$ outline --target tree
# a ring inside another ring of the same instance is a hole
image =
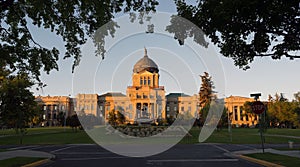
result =
[[[230,113],[227,113],[230,111],[225,107],[224,107],[221,118],[219,122],[217,127],[219,128],[226,127],[227,127],[229,122],[228,119],[229,119],[228,116],[230,117]]]
[[[300,18],[299,0],[267,0],[263,1],[259,0],[199,0],[194,4],[188,3],[183,0],[175,0],[177,8],[178,15],[187,19],[203,30],[203,34],[195,34],[195,30],[186,28],[184,30],[176,28],[178,23],[174,17],[167,29],[170,32],[175,34],[174,38],[178,40],[180,44],[184,44],[184,40],[188,37],[193,37],[200,45],[207,46],[207,43],[203,42],[204,34],[210,38],[213,43],[219,46],[223,55],[233,59],[236,66],[245,69],[249,68],[248,64],[252,62],[255,57],[270,57],[274,59],[279,59],[283,56],[292,59],[300,57],[296,52],[300,50]],[[179,31],[172,32],[174,29]]]
[[[73,69],[80,61],[81,54],[80,47],[87,41],[87,37],[93,37],[98,28],[111,21],[117,13],[123,12],[127,13],[135,11],[144,12],[154,10],[158,3],[156,0],[120,0],[116,1],[104,0],[79,0],[65,1],[53,0],[49,1],[29,0],[23,0],[19,1],[11,0],[0,1],[0,51],[1,53],[0,62],[5,62],[12,70],[20,70],[30,72],[39,82],[40,71],[43,70],[48,73],[54,69],[58,70],[57,62],[59,57],[59,51],[55,46],[52,48],[47,48],[34,39],[32,34],[28,27],[29,25],[50,30],[54,34],[62,38],[66,50],[64,58],[74,57]],[[95,54],[100,55],[104,58],[104,37],[109,35],[113,36],[118,25],[113,22],[107,26],[107,30],[104,34],[93,39],[98,52]]]
[[[59,57],[59,51],[56,46],[48,48],[36,41],[28,27],[31,25],[36,27],[50,30],[55,35],[62,38],[66,50],[64,58],[72,57],[74,60],[73,68],[79,64],[81,55],[80,46],[86,43],[88,37],[93,37],[98,28],[111,21],[118,13],[144,12],[155,11],[159,3],[157,0],[120,0],[116,1],[102,0],[89,0],[61,1],[55,0],[49,1],[29,0],[23,1],[10,0],[0,1],[0,47],[1,55],[0,60],[14,70],[24,70],[32,74],[39,81],[40,72],[43,70],[47,73],[54,69],[58,70],[57,62]],[[299,15],[299,2],[296,0],[268,0],[264,1],[256,0],[200,0],[193,4],[188,4],[183,0],[175,0],[178,15],[189,20],[202,29],[205,32],[197,35],[193,29],[178,29],[178,22],[172,20],[171,25],[167,27],[168,32],[176,34],[174,39],[178,39],[180,44],[184,44],[184,40],[189,37],[194,37],[194,41],[198,42],[199,44],[207,47],[207,42],[203,42],[204,38],[204,33],[216,44],[221,48],[221,53],[226,57],[232,58],[237,66],[245,69],[249,68],[248,64],[254,60],[254,57],[260,56],[262,57],[269,56],[275,59],[280,59],[283,55],[291,59],[300,57],[293,51],[298,51],[300,46]],[[111,22],[107,27],[107,31],[102,35],[97,36],[93,40],[97,49],[96,55],[101,55],[103,59],[105,52],[104,45],[105,45],[104,38],[109,35],[113,36],[118,27],[117,23]],[[146,32],[153,32],[153,25],[149,25],[151,30]],[[142,18],[138,18],[141,24],[143,23]],[[134,14],[130,19],[135,19]],[[170,31],[177,30],[177,32]]]
[[[116,126],[116,122],[118,121],[116,121],[117,119],[114,108],[113,110],[108,113],[108,123],[113,126]]]
[[[112,109],[108,114],[108,123],[113,126],[115,126],[120,125],[125,123],[126,119],[124,115],[118,110]]]
[[[195,121],[199,121],[198,122],[197,124],[200,126],[203,126],[209,112],[210,104],[208,104],[202,107],[201,108],[199,112],[199,119]]]
[[[37,103],[35,102],[35,98],[32,93],[29,89],[33,84],[30,79],[26,73],[22,73],[15,75],[9,74],[9,71],[4,68],[1,68],[1,72],[0,93],[0,119],[6,126],[14,128],[19,135],[20,133],[20,144],[22,144],[23,137],[26,133],[26,128],[34,119],[38,114],[39,109]]]
[[[214,90],[214,85],[212,79],[212,77],[206,72],[204,72],[204,75],[200,75],[202,83],[199,91],[199,102],[200,108],[203,108],[204,106],[209,105],[212,100],[216,99],[216,95]]]
[[[200,75],[202,83],[199,91],[199,108],[200,106],[198,113],[199,117],[196,121],[199,126],[203,125],[203,124],[206,119],[210,106],[211,101],[216,99],[216,95],[214,90],[213,92],[214,87],[213,83],[212,78],[207,72],[204,72],[204,75]]]
[[[116,112],[116,116],[117,120],[116,120],[118,125],[121,125],[125,123],[126,119],[123,113],[122,114],[119,110]]]
[[[66,113],[62,111],[60,111],[57,116],[57,120],[59,125],[61,126],[65,126]]]
[[[275,96],[275,100],[269,103],[268,106],[268,113],[270,121],[271,126],[280,127],[294,127],[299,126],[299,114],[298,116],[299,107],[297,103],[295,101],[291,102],[290,102],[285,98],[281,95],[281,96],[276,93]]]
[[[258,116],[254,113],[253,114],[252,107],[251,107],[253,103],[254,102],[246,101],[243,106],[242,108],[244,112],[245,110],[245,114],[249,115],[247,116],[250,117],[251,121],[252,121],[252,125],[254,125],[255,118]]]
[[[66,118],[68,119],[66,121],[68,126],[69,125],[72,129],[73,131],[77,132],[77,128],[81,126],[81,124],[78,118],[77,114],[75,114]]]
[[[294,94],[295,100],[296,102],[300,103],[300,92],[298,92]]]

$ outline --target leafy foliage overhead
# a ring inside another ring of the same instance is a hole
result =
[[[81,55],[80,46],[86,43],[88,37],[92,37],[97,48],[96,54],[104,58],[105,51],[104,46],[104,38],[109,35],[114,36],[115,32],[118,27],[117,22],[111,22],[116,15],[121,12],[130,13],[130,21],[134,20],[136,16],[130,12],[136,11],[141,12],[155,11],[158,1],[154,0],[78,0],[67,1],[51,0],[46,1],[34,0],[4,0],[0,2],[0,62],[4,62],[12,71],[25,71],[29,72],[39,80],[41,70],[48,73],[54,69],[58,70],[57,62],[59,57],[59,51],[56,46],[46,47],[37,42],[28,28],[30,24],[36,27],[49,30],[54,33],[64,41],[66,51],[64,58],[74,58],[73,71],[75,66],[79,64]],[[299,54],[300,46],[300,19],[299,0],[201,0],[197,1],[191,5],[182,0],[174,0],[177,7],[178,16],[184,17],[203,30],[200,34],[194,29],[189,29],[189,26],[180,24],[175,16],[166,30],[173,34],[180,44],[184,44],[184,39],[192,36],[199,45],[207,46],[207,42],[204,41],[204,33],[211,39],[213,43],[219,46],[222,54],[226,57],[232,58],[237,66],[245,69],[249,68],[248,64],[254,60],[254,58],[259,56],[263,57],[268,56],[274,59],[280,59],[283,55],[291,59],[300,58]],[[97,36],[93,37],[99,27],[103,26],[108,22],[112,23],[107,25],[106,31]],[[155,25],[148,25],[148,33],[153,31]]]
[[[249,68],[248,64],[254,60],[254,57],[263,57],[268,56],[274,59],[280,59],[283,55],[291,59],[300,58],[299,52],[297,53],[300,49],[300,4],[299,0],[213,0],[200,0],[194,5],[189,4],[183,0],[175,0],[177,8],[178,15],[189,20],[202,29],[207,36],[211,39],[213,43],[219,46],[222,54],[226,57],[232,58],[237,66],[245,69]],[[194,41],[198,42],[199,34],[193,34],[193,30],[186,29],[186,33],[189,33],[189,36],[194,37]],[[182,44],[184,41],[178,41]]]
[[[54,46],[51,48],[47,48],[39,44],[33,37],[28,27],[29,23],[37,27],[51,30],[64,41],[66,52],[64,58],[72,57],[74,60],[73,69],[79,63],[81,55],[80,46],[86,42],[88,36],[92,37],[96,30],[100,27],[112,20],[116,13],[138,11],[140,12],[154,10],[158,2],[154,0],[112,0],[73,0],[69,1],[53,0],[42,1],[38,0],[5,0],[0,2],[0,48],[1,54],[0,61],[3,62],[13,70],[17,70],[30,71],[39,81],[40,69],[48,73],[54,69],[58,70],[57,61],[59,57],[59,50]],[[98,50],[104,50],[104,37],[108,35],[113,35],[117,26],[115,23],[107,27],[107,32],[93,40]],[[104,52],[100,53],[98,51],[97,55],[101,54],[102,58],[104,57]]]

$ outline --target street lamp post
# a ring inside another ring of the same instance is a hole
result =
[[[259,124],[261,141],[263,153],[264,153],[264,141],[263,130],[262,123],[264,123],[263,121],[262,114],[264,114],[260,111],[266,112],[262,110],[265,110],[265,108],[261,102],[259,101],[258,101],[258,100],[261,95],[261,93],[256,93],[254,94],[250,94],[251,97],[254,97],[255,102],[254,103],[257,103],[254,107],[253,103],[252,105],[252,112],[253,112],[259,115]],[[259,107],[262,106],[262,108]],[[259,103],[257,102],[259,102],[261,103]]]

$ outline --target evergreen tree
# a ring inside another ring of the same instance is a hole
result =
[[[200,75],[202,83],[199,91],[199,109],[198,113],[199,115],[199,119],[196,120],[198,125],[203,125],[204,122],[206,118],[210,107],[210,103],[217,98],[215,93],[217,93],[213,90],[214,88],[212,77],[206,72],[204,72],[204,75]]]
[[[206,72],[204,72],[204,75],[200,75],[202,83],[199,91],[199,102],[200,108],[202,108],[207,105],[209,105],[212,100],[216,99],[216,93],[213,89],[215,88],[213,84],[212,77]]]

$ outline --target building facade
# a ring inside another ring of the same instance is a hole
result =
[[[233,126],[239,127],[243,125],[248,126],[253,126],[257,124],[258,122],[258,115],[246,113],[243,109],[243,105],[248,101],[248,102],[252,102],[255,100],[252,98],[250,98],[238,96],[231,96],[226,98],[225,99],[225,107],[227,108],[229,117]]]
[[[119,111],[129,120],[133,119],[133,109],[131,105],[130,107],[129,100],[126,95],[123,94],[118,92],[108,92],[110,93],[106,93],[99,96],[99,110],[101,114],[101,116],[100,117],[104,119],[106,122],[108,121],[109,113],[110,112],[114,109],[114,110]]]
[[[100,95],[99,107],[105,117],[106,122],[108,119],[108,113],[113,109],[118,110],[125,115],[128,122],[154,122],[158,119],[162,119],[166,118],[165,107],[166,101],[165,96],[165,92],[164,87],[159,85],[159,70],[157,64],[153,60],[149,58],[147,54],[147,50],[145,48],[144,56],[134,65],[132,77],[132,85],[127,87],[126,95],[119,93],[115,93],[113,92]]]
[[[43,122],[42,120],[41,126],[57,126],[61,124],[59,121],[60,118],[61,120],[61,116],[67,117],[74,114],[74,99],[67,96],[36,96],[35,98],[37,103],[41,106],[41,109],[43,113],[42,116]]]
[[[76,99],[76,104],[75,109],[78,115],[84,114],[87,115],[92,114],[90,115],[100,116],[101,114],[98,106],[99,100],[99,96],[96,94],[77,94]]]
[[[183,93],[169,93],[166,97],[165,92],[165,88],[159,84],[159,78],[160,78],[158,65],[148,56],[146,48],[143,57],[134,64],[132,76],[132,85],[128,86],[125,94],[118,92],[109,92],[101,95],[95,94],[78,94],[74,101],[72,98],[65,96],[48,96],[44,97],[38,96],[37,100],[42,106],[44,113],[45,124],[50,126],[57,125],[57,116],[60,112],[64,112],[67,116],[73,114],[75,109],[77,114],[93,115],[100,118],[104,122],[108,121],[109,114],[113,109],[121,112],[125,117],[127,122],[156,122],[161,119],[172,118],[177,118],[178,113],[189,113],[193,118],[198,118],[199,106],[198,108],[199,95],[197,94],[191,96]],[[253,114],[246,113],[243,110],[243,106],[246,101],[253,101],[253,99],[239,96],[231,96],[226,98],[225,99],[225,106],[228,111],[228,115],[231,120],[231,124],[237,126],[247,125],[250,126],[257,124],[258,120],[258,116]]]
[[[166,109],[167,117],[173,118],[177,118],[177,114],[180,113],[188,113],[195,118],[197,118],[198,110],[198,96],[196,95],[190,96],[183,93],[171,93],[166,96],[167,101],[166,104]]]

